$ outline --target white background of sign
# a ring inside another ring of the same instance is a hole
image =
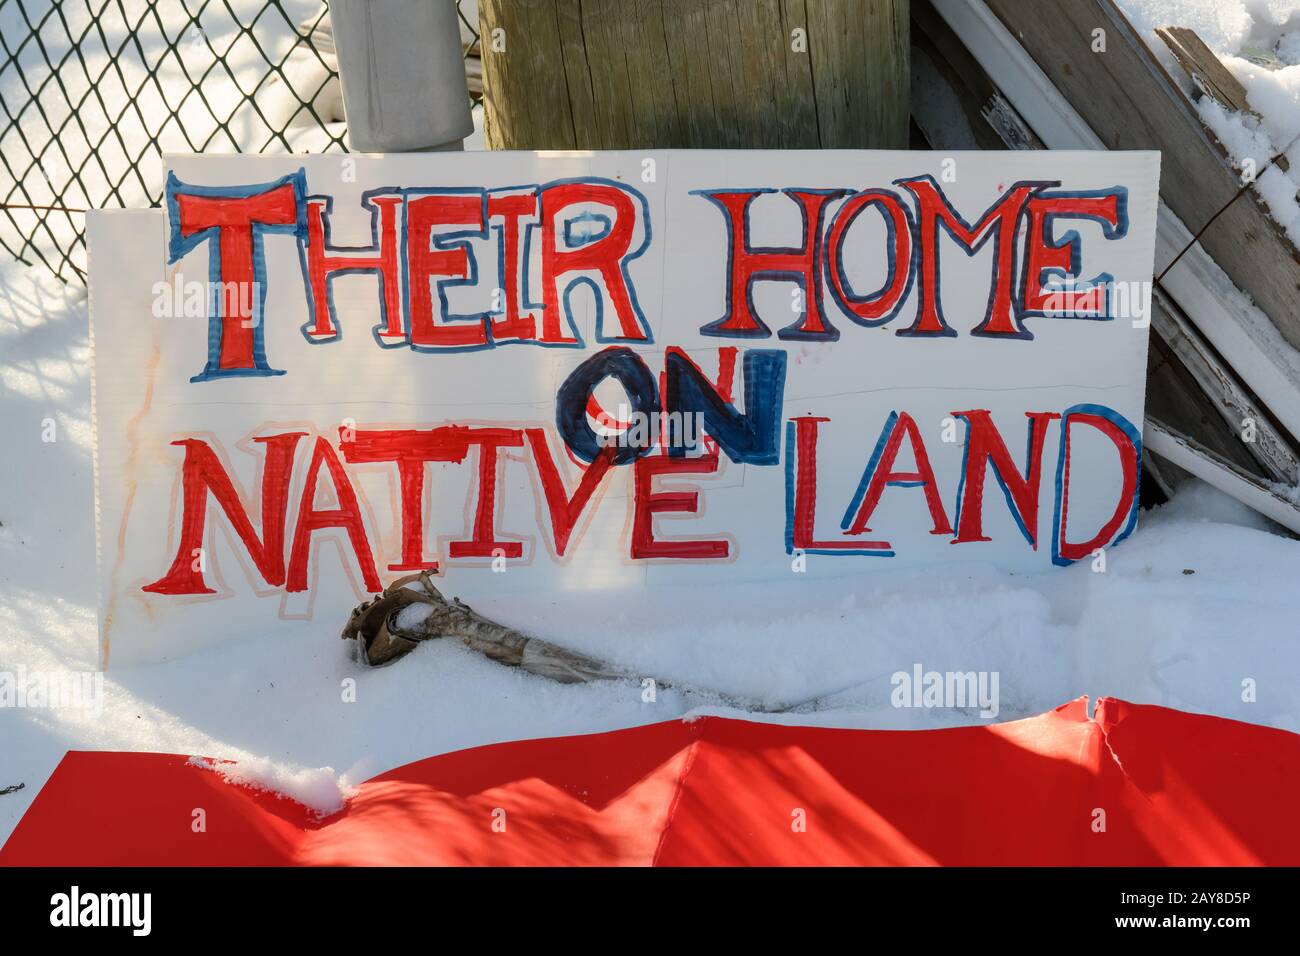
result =
[[[290,236],[267,236],[266,354],[285,376],[189,382],[206,361],[206,319],[153,319],[153,286],[162,279],[207,280],[207,244],[172,266],[165,265],[165,216],[155,211],[88,216],[94,345],[102,636],[107,661],[160,659],[283,627],[335,632],[359,597],[360,578],[341,530],[316,534],[307,593],[288,594],[261,581],[215,503],[209,505],[207,578],[217,595],[175,597],[143,593],[141,586],[162,576],[176,552],[180,514],[178,437],[202,437],[218,446],[254,517],[262,449],[251,437],[292,430],[322,433],[335,443],[340,422],[422,428],[450,422],[546,425],[554,435],[555,393],[568,371],[597,350],[592,309],[580,316],[586,350],[515,345],[471,353],[437,354],[378,348],[369,332],[378,322],[376,282],[368,276],[335,280],[334,295],[343,335],[339,342],[310,346],[299,332],[309,316],[296,243]],[[940,442],[941,421],[957,409],[989,408],[1018,464],[1023,464],[1026,411],[1060,411],[1085,400],[1107,405],[1141,428],[1147,335],[1128,321],[1027,320],[1033,342],[971,338],[988,294],[992,242],[971,257],[942,237],[943,304],[956,339],[910,339],[894,335],[914,318],[915,285],[898,319],[881,329],[852,324],[826,297],[826,314],[842,335],[834,344],[707,338],[698,330],[723,314],[726,237],[718,209],[691,190],[726,187],[884,188],[898,178],[943,174],[941,154],[893,152],[703,152],[356,156],[355,182],[344,181],[340,157],[170,157],[170,168],[186,184],[209,186],[269,182],[305,166],[309,193],[333,195],[332,243],[367,244],[371,231],[360,193],[381,185],[498,187],[593,175],[634,184],[648,201],[654,240],[629,269],[656,342],[637,349],[657,374],[665,345],[681,346],[712,374],[719,346],[789,350],[783,417],[822,415],[818,537],[832,538],[890,411],[908,411],[920,426],[950,520],[954,516],[963,445]],[[518,449],[506,463],[497,520],[500,536],[523,539],[526,558],[503,574],[446,560],[445,541],[467,537],[476,493],[476,462],[427,466],[426,556],[443,560],[447,590],[489,609],[504,594],[544,592],[579,609],[584,591],[707,587],[709,605],[724,611],[728,584],[791,576],[785,546],[785,469],[725,462],[716,476],[660,480],[658,491],[693,485],[701,490],[699,515],[657,519],[659,537],[731,538],[733,558],[725,562],[631,560],[631,468],[618,469],[564,564],[549,557],[550,532],[527,449]],[[941,184],[956,209],[972,222],[1016,180],[1061,180],[1064,190],[1128,187],[1129,231],[1124,239],[1105,241],[1095,223],[1061,223],[1083,235],[1083,277],[1109,272],[1119,283],[1150,280],[1158,161],[1154,153],[1038,153],[956,153],[957,180]],[[865,575],[887,566],[977,561],[1019,571],[1048,569],[1058,429],[1054,424],[1044,445],[1037,553],[1026,545],[992,476],[985,485],[984,532],[992,541],[959,545],[933,534],[920,489],[888,488],[866,537],[887,537],[897,558],[809,556],[808,575]],[[1080,428],[1070,502],[1072,527],[1095,529],[1112,511],[1120,477],[1108,442]],[[385,464],[347,466],[359,493],[381,577],[399,556],[396,468]],[[796,245],[801,227],[795,203],[776,194],[755,203],[753,242],[763,245]],[[849,268],[857,289],[876,288],[884,275],[879,216],[862,217],[862,264]],[[790,283],[759,283],[754,302],[773,331],[791,323]],[[458,293],[457,312],[483,310],[497,281],[486,241],[479,249],[479,287]],[[309,445],[298,448],[285,538],[291,539]],[[656,182],[643,183],[646,157],[656,159]],[[570,466],[564,476],[571,491],[578,473]]]

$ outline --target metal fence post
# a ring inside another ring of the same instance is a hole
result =
[[[350,149],[365,152],[398,152],[461,148],[461,141],[473,131],[456,7],[452,0],[330,0],[329,6],[337,51]]]

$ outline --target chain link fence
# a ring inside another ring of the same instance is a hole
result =
[[[85,273],[84,209],[158,206],[163,190],[162,154],[170,152],[346,152],[343,107],[327,7],[319,0],[0,0],[0,245],[8,255],[30,265],[42,264],[64,281],[80,279]],[[479,96],[477,12],[475,0],[441,0],[457,3],[471,88]]]

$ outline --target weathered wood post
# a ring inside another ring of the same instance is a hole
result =
[[[494,149],[751,148],[907,148],[909,126],[909,0],[495,0],[480,0],[487,145]]]

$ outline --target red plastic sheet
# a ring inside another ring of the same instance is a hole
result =
[[[1300,865],[1300,830],[1294,812],[1300,785],[1300,735],[1255,725],[1103,698],[1092,720],[1081,698],[1038,717],[1003,724],[914,732],[795,727],[712,717],[590,735],[511,742],[433,757],[391,771],[364,783],[342,812],[322,821],[292,801],[233,784],[177,755],[70,751],[0,852],[0,865],[322,865],[326,864],[631,865],[936,865]],[[196,808],[206,811],[206,832],[191,829]]]

